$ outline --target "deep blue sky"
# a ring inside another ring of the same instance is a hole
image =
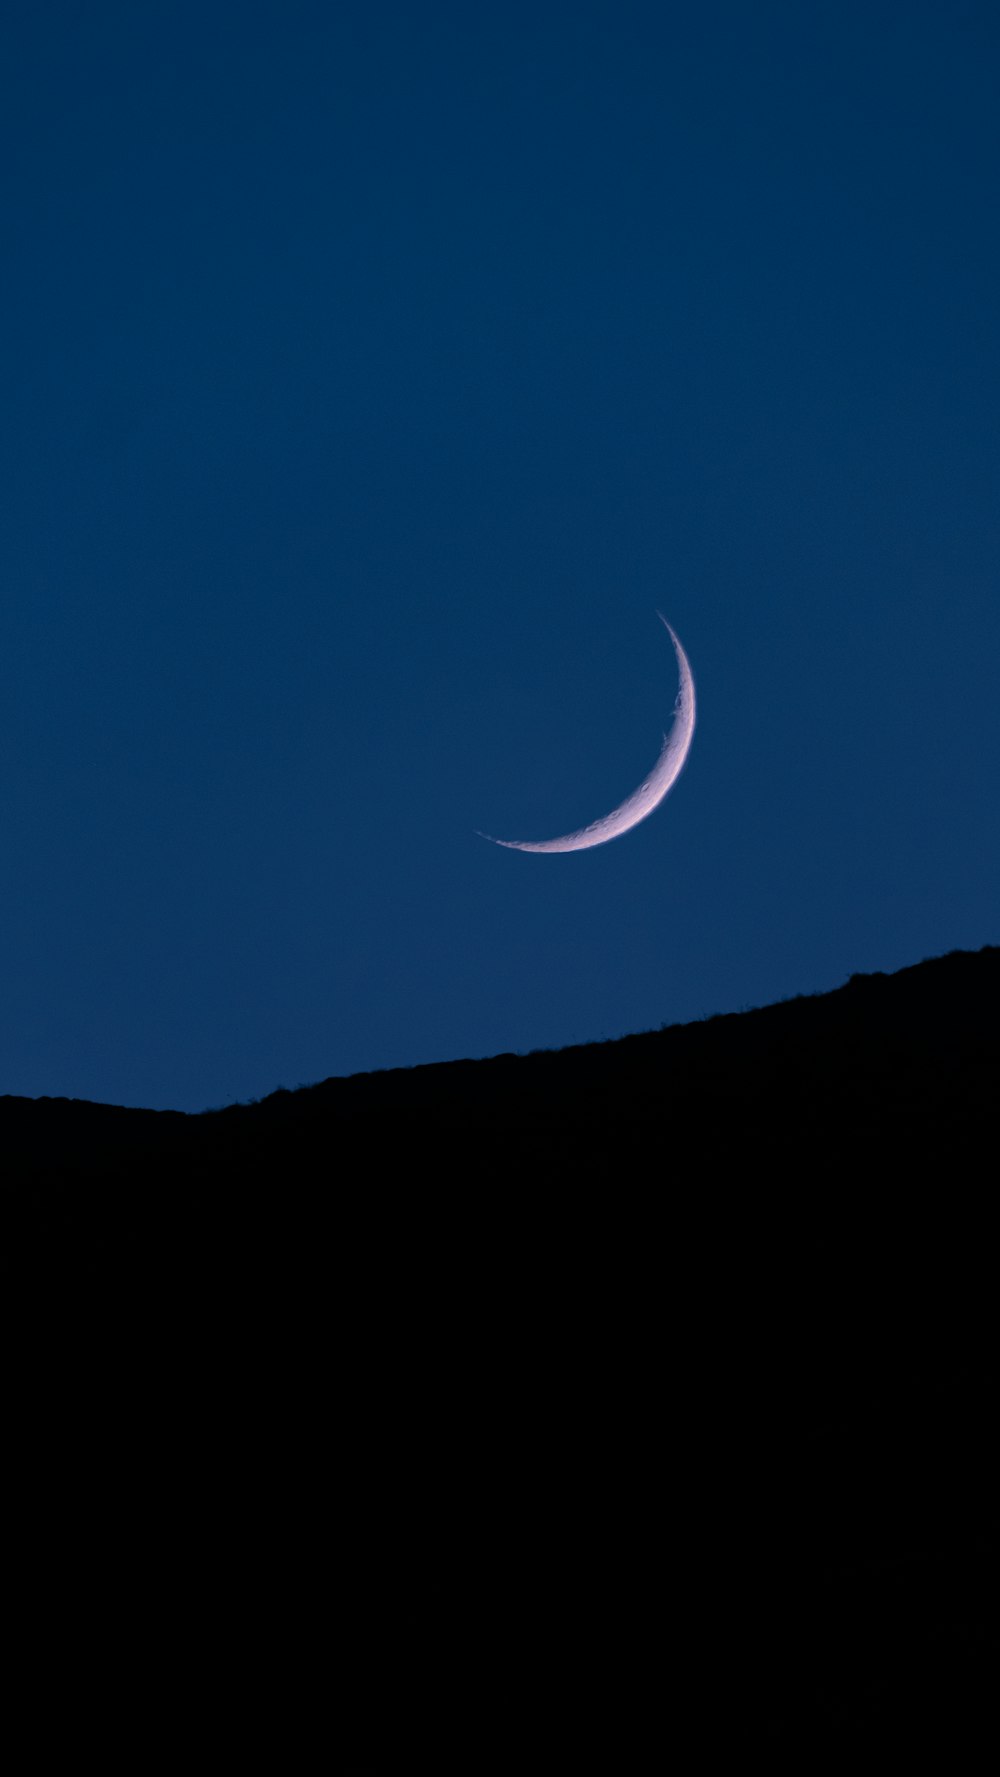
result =
[[[849,974],[1000,940],[1000,790],[998,17],[995,5],[871,1],[499,4],[11,2],[0,63],[3,286],[0,721],[0,1091],[197,1109],[348,1071],[595,1039],[837,985]],[[699,728],[685,775],[652,819],[617,843],[567,858],[506,853],[474,835],[549,838],[609,811],[655,760],[677,685],[659,607],[681,634],[699,687]]]

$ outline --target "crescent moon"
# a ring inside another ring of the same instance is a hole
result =
[[[664,735],[663,745],[653,769],[633,793],[609,814],[585,827],[560,837],[540,842],[505,841],[486,834],[479,835],[507,848],[536,853],[561,853],[577,851],[606,843],[626,833],[651,815],[671,790],[684,766],[691,746],[695,724],[695,687],[688,659],[674,630],[661,613],[657,613],[669,634],[676,654],[679,674],[679,686],[670,732]]]

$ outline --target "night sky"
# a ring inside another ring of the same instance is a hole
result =
[[[600,1039],[840,985],[847,976],[1000,940],[998,47],[996,5],[884,0],[450,4],[10,0],[0,61],[3,311],[0,543],[0,1091],[194,1110],[358,1070]],[[660,810],[625,838],[570,857],[505,852],[475,835],[550,839],[609,812],[654,764],[678,684],[659,609],[679,633],[698,685],[698,726],[687,768]]]

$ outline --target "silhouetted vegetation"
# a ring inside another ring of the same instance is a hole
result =
[[[996,1571],[993,1172],[999,1062],[1000,948],[852,979],[839,991],[603,1044],[335,1079],[194,1117],[55,1100],[0,1099],[5,1294],[12,1351],[69,1450],[74,1481],[155,1451],[157,1536],[238,1591],[251,1568],[297,1659],[315,1658],[319,1600],[337,1682],[339,1743],[378,1759],[431,1758],[442,1768],[647,1754],[688,1740],[724,1754],[756,1741],[810,1759],[815,1748],[956,1751],[988,1722]]]

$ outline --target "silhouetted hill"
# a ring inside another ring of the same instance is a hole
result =
[[[413,1135],[451,1146],[454,1132],[481,1133],[494,1145],[508,1133],[617,1150],[653,1123],[663,1127],[668,1140],[700,1151],[704,1142],[739,1142],[744,1128],[766,1121],[784,1150],[807,1140],[813,1163],[823,1165],[822,1132],[840,1146],[848,1133],[906,1144],[918,1130],[967,1139],[967,1118],[991,1114],[999,1049],[1000,947],[956,953],[887,975],[855,975],[841,990],[608,1042],[476,1061],[446,1063],[337,1078],[199,1116],[127,1109],[74,1100],[0,1097],[0,1138],[8,1166],[24,1177],[89,1176],[126,1180],[152,1166],[158,1173],[194,1167],[220,1177],[249,1165],[260,1176],[269,1166],[313,1180],[318,1166],[341,1168],[346,1155],[363,1163],[369,1141],[382,1145]],[[510,1157],[517,1170],[531,1161],[522,1148]],[[708,1124],[692,1130],[691,1112],[708,1115]],[[476,1163],[491,1165],[500,1157],[487,1150]],[[433,1154],[412,1154],[410,1164],[433,1161]]]
[[[55,1100],[0,1099],[6,1344],[46,1455],[37,1483],[65,1561],[101,1532],[182,1610],[184,1647],[201,1646],[206,1574],[226,1598],[226,1665],[249,1633],[268,1637],[279,1717],[288,1722],[300,1673],[327,1659],[337,1749],[452,1768],[667,1755],[690,1737],[722,1757],[756,1744],[800,1762],[819,1750],[954,1753],[991,1718],[996,1572],[994,1149],[1000,1068],[1000,948],[853,979],[838,991],[578,1049],[352,1076],[195,1117]],[[70,1475],[77,1542],[62,1546]]]

